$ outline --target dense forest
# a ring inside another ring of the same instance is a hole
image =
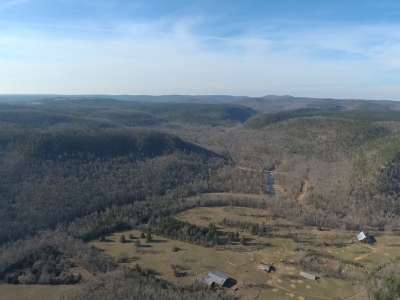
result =
[[[19,132],[16,137],[6,145],[7,151],[2,160],[0,215],[4,225],[0,230],[0,241],[12,240],[37,231],[53,227],[59,223],[67,222],[95,211],[102,210],[112,205],[120,205],[167,194],[173,192],[182,198],[182,193],[189,193],[202,188],[200,183],[207,178],[208,172],[223,160],[220,156],[197,145],[183,141],[177,137],[155,131],[118,129],[108,130],[64,130]]]

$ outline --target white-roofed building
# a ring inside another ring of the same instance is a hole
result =
[[[375,237],[369,234],[362,231],[357,235],[357,240],[364,243],[372,244],[376,243],[376,241]]]
[[[363,232],[360,232],[357,236],[358,241],[365,241],[367,239],[367,235],[362,231]]]

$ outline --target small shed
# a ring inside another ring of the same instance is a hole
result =
[[[312,280],[317,280],[319,277],[317,275],[305,272],[300,272],[300,276],[307,279]]]
[[[371,244],[377,243],[375,237],[369,234],[362,231],[357,235],[357,240],[360,242]]]
[[[215,272],[209,272],[207,276],[201,280],[203,283],[211,287],[219,286],[222,287],[227,287],[229,288],[233,286],[237,283],[237,281],[225,273],[217,271],[213,271]]]
[[[276,271],[276,269],[273,264],[261,264],[257,266],[257,269],[268,273],[271,273]]]

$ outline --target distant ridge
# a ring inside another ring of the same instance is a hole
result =
[[[94,103],[98,102],[104,104],[118,101],[123,105],[128,103],[155,104],[178,104],[229,105],[239,105],[245,107],[264,113],[278,113],[276,112],[304,109],[318,109],[383,111],[400,111],[400,102],[393,100],[374,100],[354,99],[350,98],[346,99],[326,98],[300,97],[289,95],[268,95],[260,97],[239,96],[225,95],[0,95],[0,103],[33,105],[37,105],[45,103],[50,105],[52,102],[73,101],[90,102]]]
[[[0,94],[0,102],[17,101],[28,101],[46,99],[71,99],[94,98],[104,98],[127,101],[140,101],[163,102],[199,102],[203,103],[222,102],[234,102],[244,100],[257,100],[261,101],[265,100],[270,101],[305,101],[303,100],[312,101],[376,101],[395,102],[399,100],[374,99],[352,98],[316,97],[285,95],[276,95],[270,94],[258,97],[257,96],[233,95],[218,94],[214,95],[192,95],[176,94],[154,95],[147,95],[143,94],[141,95],[119,94],[75,94],[71,95],[65,94]]]

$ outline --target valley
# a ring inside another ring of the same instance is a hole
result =
[[[400,170],[400,114],[397,102],[298,98],[280,98],[279,106],[272,97],[257,98],[201,96],[196,98],[180,96],[173,101],[162,97],[131,99],[116,96],[48,97],[9,103],[2,101],[0,107],[0,299],[33,299],[78,300],[111,299],[118,291],[122,300],[131,294],[164,299],[298,299],[371,299],[397,286],[400,237]],[[199,279],[214,271],[224,272],[238,282],[233,288],[210,288],[199,283]],[[356,235],[361,232],[372,234],[377,242],[371,245],[359,242]],[[317,276],[318,280],[306,279],[301,272]],[[268,273],[262,270],[265,266],[274,267],[276,272]]]

